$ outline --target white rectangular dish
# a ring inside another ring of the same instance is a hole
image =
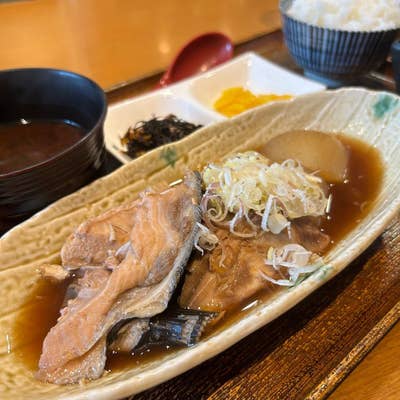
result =
[[[280,94],[300,95],[324,90],[326,87],[282,68],[251,52],[248,52],[214,69],[165,88],[117,104],[109,107],[104,129],[106,149],[124,164],[132,160],[124,152],[119,140],[130,126],[141,120],[150,118],[154,116],[165,116],[172,113],[183,119],[196,124],[208,125],[227,118],[213,110],[213,103],[224,89],[240,86],[248,89],[257,94],[269,93]]]

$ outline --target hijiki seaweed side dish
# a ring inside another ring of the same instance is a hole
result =
[[[202,125],[197,125],[183,120],[172,114],[164,117],[154,117],[148,120],[143,120],[130,127],[121,139],[121,144],[126,148],[126,152],[131,158],[135,158],[152,149],[181,139],[198,129],[202,127]]]
[[[265,302],[270,294],[277,294],[297,285],[324,265],[323,257],[333,238],[324,224],[336,206],[335,187],[353,182],[351,148],[332,135],[311,132],[304,134],[308,149],[325,148],[340,166],[315,168],[315,157],[307,151],[291,159],[291,147],[285,148],[284,142],[293,143],[284,135],[268,142],[264,150],[236,153],[216,162],[208,162],[200,172],[188,171],[182,179],[160,190],[146,189],[136,200],[89,219],[75,229],[61,249],[61,265],[43,265],[39,268],[44,278],[60,281],[69,279],[64,301],[57,322],[44,339],[37,378],[43,381],[59,384],[74,384],[99,378],[104,373],[107,356],[112,353],[127,353],[155,345],[194,346],[205,331],[211,329],[236,307],[263,292]],[[346,196],[351,196],[358,184],[355,180],[354,187],[345,187]],[[275,146],[279,150],[273,157],[264,155]],[[333,176],[334,185],[321,176]]]

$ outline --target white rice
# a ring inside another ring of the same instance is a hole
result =
[[[395,29],[400,27],[400,0],[294,0],[287,13],[290,17],[303,22],[322,27],[334,29],[354,31],[371,31]]]

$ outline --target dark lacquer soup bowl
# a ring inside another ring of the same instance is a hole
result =
[[[89,79],[74,73],[60,70],[39,68],[0,71],[0,228],[4,232],[4,227],[12,225],[11,221],[17,221],[41,209],[52,202],[76,190],[95,178],[101,171],[105,156],[103,133],[103,125],[107,108],[105,94],[97,84]]]

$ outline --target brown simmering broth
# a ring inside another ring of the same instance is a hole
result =
[[[24,362],[24,363],[30,370],[35,371],[38,367],[38,363],[41,352],[43,340],[52,326],[56,323],[69,281],[55,284],[41,278],[27,300],[28,306],[22,308],[19,314],[11,336],[11,349],[15,346],[15,355]],[[25,344],[21,347],[21,343]]]
[[[34,120],[28,121],[22,120],[12,123],[0,124],[0,175],[24,169],[42,162],[49,159],[65,150],[77,142],[84,136],[85,132],[80,126],[65,121],[51,120]]]
[[[332,205],[330,213],[325,219],[322,225],[322,229],[329,235],[334,243],[343,237],[357,225],[369,212],[380,190],[383,177],[383,166],[379,152],[374,147],[370,146],[359,140],[338,136],[339,139],[345,144],[349,151],[349,172],[347,178],[343,183],[330,185],[330,192],[332,195]]]
[[[321,229],[332,237],[332,245],[352,230],[369,211],[380,189],[383,175],[383,167],[379,153],[376,149],[359,140],[337,136],[349,150],[349,173],[345,182],[338,184],[330,185],[330,192],[333,197],[331,210],[328,216],[324,219]],[[30,342],[25,347],[18,349],[16,353],[29,369],[36,371],[43,341],[50,328],[54,326],[59,315],[59,311],[67,284],[55,285],[42,280],[30,298],[32,306],[27,308],[21,312],[11,336],[15,343]],[[109,354],[106,367],[107,370],[117,370],[129,368],[139,363],[152,361],[158,357],[164,356],[177,348],[156,347],[137,354]],[[259,303],[271,296],[271,290],[252,297],[228,312],[219,322],[206,332],[207,336],[241,318]]]

